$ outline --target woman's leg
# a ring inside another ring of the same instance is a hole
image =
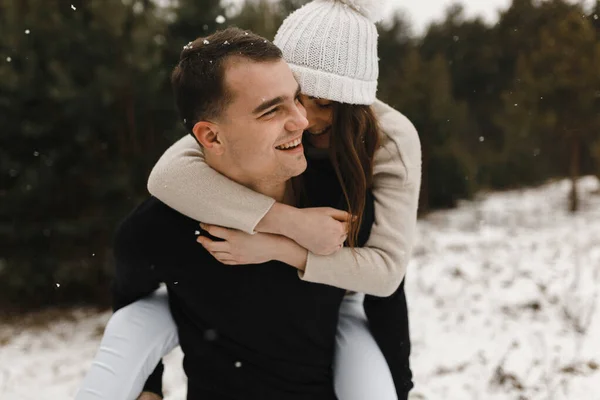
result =
[[[131,400],[136,398],[142,390],[147,378],[152,372],[162,358],[178,345],[177,329],[170,312],[166,288],[161,288],[151,295],[117,311],[108,322],[97,354],[75,398],[77,400]]]
[[[333,365],[335,390],[339,400],[397,400],[394,383],[386,361],[382,353],[370,332],[363,306],[364,294],[358,294],[346,295],[341,305],[336,340],[336,347]]]

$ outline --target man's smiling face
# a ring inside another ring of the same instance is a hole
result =
[[[306,169],[306,161],[301,141],[303,132],[307,125],[306,112],[299,100],[299,86],[286,62],[282,60],[270,62],[255,62],[245,58],[233,56],[227,61],[225,79],[225,84],[232,98],[219,120],[219,128],[226,150],[223,155],[225,162],[236,169],[236,175],[241,176],[244,181],[263,182],[281,182],[300,174]]]

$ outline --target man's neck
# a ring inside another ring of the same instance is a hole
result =
[[[291,180],[283,182],[259,181],[254,181],[245,176],[243,172],[239,171],[239,174],[229,168],[229,170],[219,163],[220,160],[212,160],[209,156],[205,156],[205,160],[209,166],[218,172],[232,180],[252,190],[270,197],[274,199],[278,202],[293,205],[294,201],[294,195],[291,183]]]
[[[272,198],[276,200],[277,202],[289,204],[292,202],[293,194],[291,183],[291,181],[276,183],[267,182],[249,183],[244,185],[259,193],[263,194]]]

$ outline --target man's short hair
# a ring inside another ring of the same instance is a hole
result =
[[[200,37],[186,45],[181,53],[179,62],[172,72],[171,80],[176,102],[180,115],[189,133],[198,121],[215,119],[219,116],[232,99],[232,95],[225,83],[225,73],[226,61],[233,56],[242,57],[257,62],[268,62],[282,59],[282,54],[279,48],[264,38],[251,32],[232,27],[218,31],[208,37]]]

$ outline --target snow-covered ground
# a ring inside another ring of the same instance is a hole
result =
[[[595,178],[587,177],[581,181],[582,212],[573,216],[566,212],[566,196],[569,186],[567,181],[552,183],[539,188],[482,195],[475,201],[461,204],[459,209],[434,213],[419,222],[417,245],[408,273],[406,287],[410,310],[413,347],[412,362],[416,387],[411,396],[412,400],[490,400],[511,399],[600,400],[600,240],[600,184]],[[84,310],[45,316],[47,323],[0,326],[0,400],[51,400],[72,398],[94,355],[109,314]],[[169,400],[185,399],[185,380],[181,367],[181,353],[177,350],[166,359],[165,389]]]

